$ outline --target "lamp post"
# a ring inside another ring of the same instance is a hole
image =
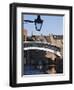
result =
[[[34,23],[35,27],[36,30],[39,31],[40,31],[42,27],[43,21],[40,16],[41,15],[37,15],[37,19],[33,20],[35,21],[29,20],[24,20],[24,22],[33,23]]]

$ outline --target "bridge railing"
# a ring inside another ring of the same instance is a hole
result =
[[[41,47],[51,49],[55,51],[59,51],[60,52],[61,51],[60,48],[55,46],[48,43],[35,42],[24,42],[24,48],[29,47]]]

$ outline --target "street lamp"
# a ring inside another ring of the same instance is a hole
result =
[[[24,22],[34,23],[35,25],[35,29],[38,31],[40,31],[42,27],[43,21],[40,17],[40,15],[39,15],[36,17],[38,18],[33,21],[31,20],[24,20]]]

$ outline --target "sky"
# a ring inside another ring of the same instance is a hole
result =
[[[27,23],[23,21],[25,20],[30,20],[34,21],[37,17],[37,15],[27,14],[23,14],[23,20],[22,19],[23,25],[23,29],[26,29],[28,33],[28,37],[29,36],[33,35],[31,34],[36,35],[45,35],[46,36],[50,34],[59,35],[63,35],[63,17],[65,16],[61,16],[49,15],[40,15],[41,19],[43,20],[43,24],[41,30],[42,31],[36,31],[34,23]]]

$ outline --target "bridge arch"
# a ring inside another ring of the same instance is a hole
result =
[[[57,56],[61,57],[61,55],[59,51],[55,51],[51,49],[40,47],[25,47],[24,50],[39,50],[48,51],[52,53],[57,55]]]

